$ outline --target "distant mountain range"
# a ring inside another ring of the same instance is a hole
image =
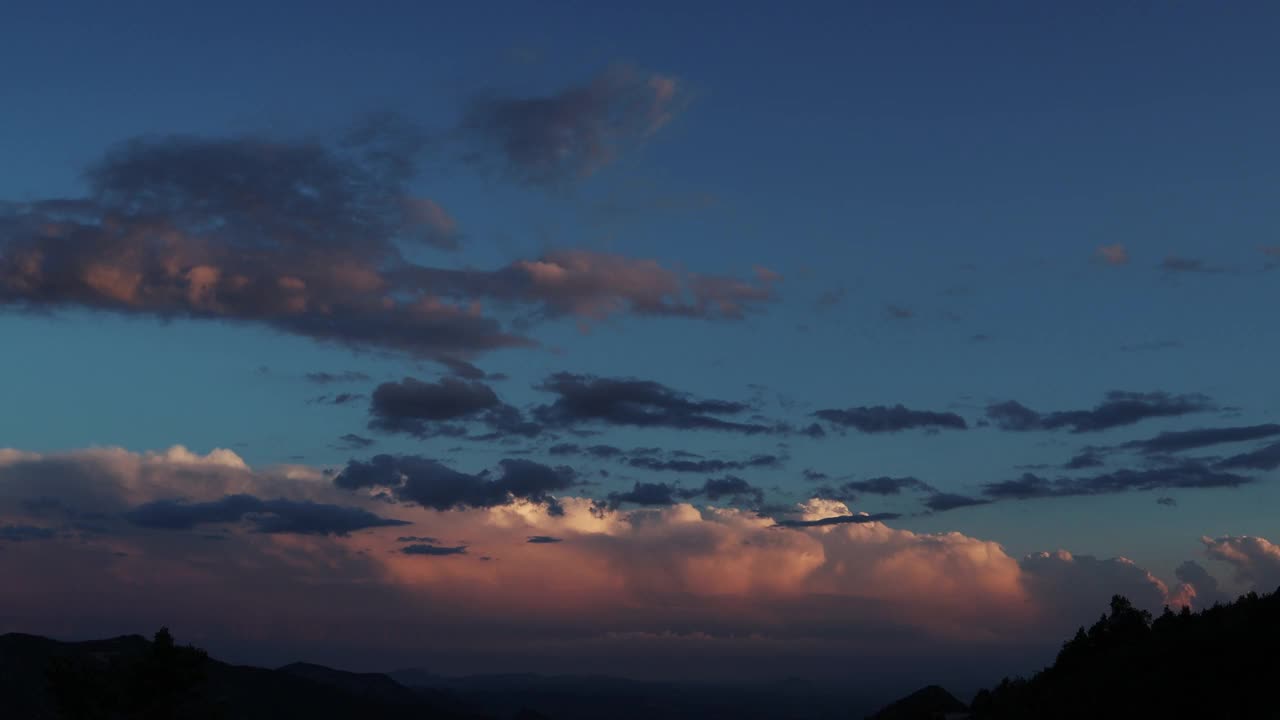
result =
[[[129,718],[200,720],[337,720],[596,720],[703,719],[784,720],[857,719],[874,705],[852,694],[818,689],[799,681],[743,687],[643,682],[605,676],[552,676],[517,674],[447,677],[410,669],[388,673],[353,673],[307,663],[295,663],[274,669],[232,665],[209,658],[200,649],[178,646],[164,630],[152,640],[136,635],[86,642],[62,642],[30,634],[0,635],[0,718],[113,720]]]

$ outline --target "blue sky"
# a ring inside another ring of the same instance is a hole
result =
[[[426,456],[475,473],[513,454],[544,463],[571,462],[599,499],[642,482],[700,485],[706,474],[647,473],[606,459],[553,457],[556,442],[657,448],[728,460],[773,453],[783,459],[770,468],[734,472],[765,493],[760,511],[772,513],[850,478],[915,477],[937,492],[995,499],[989,485],[1023,475],[1078,478],[1240,455],[1275,439],[1208,447],[1161,459],[1116,452],[1085,471],[1056,469],[1087,446],[1113,446],[1171,431],[1276,423],[1274,311],[1280,238],[1274,192],[1280,184],[1275,6],[953,3],[850,4],[653,3],[627,8],[568,2],[458,5],[231,4],[35,3],[10,10],[0,37],[0,199],[20,209],[91,193],[84,173],[121,142],[140,137],[252,138],[335,147],[351,125],[389,112],[418,135],[403,193],[432,200],[456,222],[457,251],[402,243],[405,258],[421,267],[487,271],[573,252],[650,261],[675,274],[735,278],[768,293],[745,301],[741,317],[676,317],[629,308],[605,316],[479,294],[485,313],[538,346],[475,352],[465,358],[493,376],[478,381],[528,417],[554,398],[536,387],[556,372],[651,381],[694,398],[747,403],[770,423],[810,424],[817,410],[895,406],[961,416],[969,429],[862,432],[826,424],[826,437],[584,423],[530,437],[421,437],[371,428],[370,396],[379,385],[411,377],[438,384],[448,372],[435,356],[349,340],[328,342],[241,314],[121,308],[48,288],[43,295],[0,284],[1,445],[44,454],[115,445],[137,453],[181,444],[200,453],[227,447],[254,467],[294,464],[333,471],[377,453]],[[1241,486],[1175,487],[1018,499],[928,514],[923,495],[858,493],[852,511],[899,513],[895,526],[922,533],[955,531],[1001,543],[1015,557],[1049,548],[1133,560],[1173,585],[1175,566],[1200,554],[1200,536],[1275,536],[1273,469],[1253,468]],[[613,76],[609,109],[624,116],[607,153],[553,183],[518,181],[519,159],[502,153],[498,133],[466,127],[486,100],[555,99]],[[1009,400],[1044,413],[1095,408],[1109,391],[1201,397],[1203,409],[1148,418],[1094,432],[1002,430],[987,408]],[[351,371],[360,379],[326,386],[307,381],[307,373]],[[661,123],[640,117],[632,92],[668,115]],[[0,224],[0,263],[23,239]],[[344,391],[362,396],[337,407],[316,399]],[[337,443],[350,432],[375,442],[359,450]],[[655,81],[676,83],[673,97],[661,96]],[[831,476],[815,484],[805,468]]]

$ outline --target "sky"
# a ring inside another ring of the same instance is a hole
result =
[[[1153,612],[1280,586],[1276,356],[1280,95],[1275,94],[1277,9],[1273,4],[775,3],[524,4],[76,3],[20,3],[0,32],[0,573],[0,629],[80,638],[169,626],[219,655],[260,664],[309,659],[362,670],[412,665],[447,674],[545,669],[693,680],[799,676],[872,682],[975,681],[1032,670],[1119,591]]]

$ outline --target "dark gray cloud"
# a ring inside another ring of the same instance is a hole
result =
[[[601,74],[584,86],[573,87],[551,95],[520,98],[492,95],[472,100],[461,121],[461,130],[472,142],[473,151],[467,159],[486,167],[497,166],[515,180],[529,184],[560,184],[587,177],[614,160],[619,152],[659,130],[676,109],[677,82],[669,77],[644,73],[628,67],[618,67]]]
[[[339,406],[350,405],[364,398],[364,394],[345,393],[326,394],[315,397],[308,401],[310,404],[322,404]]]
[[[362,372],[349,370],[336,373],[325,372],[321,371],[306,373],[304,377],[307,381],[315,384],[324,385],[340,383],[345,383],[362,382],[370,380],[369,376]]]
[[[527,421],[519,410],[501,401],[492,388],[477,380],[465,380],[454,377],[445,377],[436,382],[426,382],[411,378],[379,385],[371,396],[369,428],[380,432],[406,434],[421,438],[466,435],[468,431],[465,423],[480,423],[492,433],[488,438],[519,436],[532,437],[542,432],[538,425]]]
[[[893,513],[875,513],[873,514],[841,515],[813,520],[779,520],[774,524],[778,527],[791,528],[819,527],[846,524],[860,524],[898,519],[901,514]]]
[[[549,448],[548,452],[553,455],[561,456],[572,455],[582,455],[604,459],[618,457],[625,453],[622,449],[612,446],[599,444],[585,447],[570,443],[560,443]]]
[[[443,546],[428,544],[415,544],[404,546],[399,550],[402,554],[420,556],[447,556],[462,555],[467,553],[467,549],[465,545],[453,546]]]
[[[924,504],[928,509],[934,512],[941,512],[964,507],[989,504],[991,500],[970,497],[957,494],[938,492],[925,499]]]
[[[538,388],[559,396],[552,404],[538,406],[533,412],[534,418],[549,427],[568,428],[584,424],[598,424],[641,427],[660,427],[689,430],[700,429],[755,434],[772,432],[773,428],[764,425],[722,419],[717,415],[738,415],[751,410],[746,403],[709,399],[698,399],[653,381],[596,377],[562,372],[551,376]]]
[[[340,437],[335,445],[336,449],[349,450],[359,450],[366,449],[377,443],[375,440],[352,433],[347,433]]]
[[[55,529],[43,527],[24,525],[0,525],[0,542],[22,542],[32,540],[52,539],[57,533]]]
[[[764,502],[764,491],[752,485],[740,477],[730,475],[720,478],[710,478],[706,480],[701,488],[682,490],[680,494],[684,499],[691,499],[702,496],[712,501],[718,501],[725,498],[732,498],[740,502],[746,502],[756,508]]]
[[[1219,462],[1214,466],[1220,469],[1231,470],[1249,469],[1270,471],[1280,467],[1280,442],[1275,442],[1264,446],[1256,450],[1231,456]]]
[[[862,493],[880,495],[898,495],[904,490],[923,492],[933,492],[934,488],[928,484],[914,477],[893,477],[883,476],[861,480],[849,481],[841,484],[840,489],[854,493]]]
[[[1280,424],[1260,424],[1260,425],[1196,429],[1185,431],[1163,432],[1151,438],[1125,443],[1121,447],[1135,449],[1144,454],[1154,455],[1172,453],[1215,445],[1255,440],[1280,435]]]
[[[530,544],[553,544],[563,542],[563,538],[541,535],[536,535],[527,537],[526,542]]]
[[[639,469],[687,473],[713,473],[754,468],[776,468],[782,465],[782,459],[774,455],[757,455],[745,460],[700,459],[696,460],[682,459],[660,459],[652,457],[634,457],[627,460],[628,465]]]
[[[1236,487],[1254,482],[1253,478],[1215,470],[1200,461],[1186,461],[1166,467],[1141,470],[1122,470],[1081,478],[1062,478],[1050,479],[1027,472],[1017,479],[984,484],[983,495],[995,500],[1083,496],[1119,493],[1136,490]]]
[[[352,532],[370,528],[406,525],[411,523],[378,516],[361,508],[286,499],[263,500],[252,495],[238,494],[226,496],[216,501],[189,503],[178,500],[158,500],[135,507],[125,513],[125,518],[134,525],[153,529],[186,530],[204,524],[235,523],[247,519],[257,532],[333,535],[346,535]]]
[[[1175,498],[1164,496],[1156,498],[1156,503],[1168,507],[1177,507],[1177,502]]]
[[[987,406],[986,416],[995,426],[1008,431],[1026,431],[1067,429],[1075,433],[1094,432],[1136,423],[1146,419],[1162,417],[1175,417],[1217,409],[1208,397],[1198,394],[1173,395],[1165,392],[1136,392],[1112,391],[1107,393],[1103,402],[1088,410],[1075,410],[1040,413],[1012,400]]]
[[[504,505],[516,499],[547,503],[550,512],[556,514],[561,511],[552,494],[573,487],[576,483],[576,473],[569,467],[551,467],[523,459],[505,459],[500,461],[500,475],[491,479],[487,473],[473,475],[456,471],[435,460],[414,455],[391,455],[383,454],[366,461],[351,461],[335,478],[335,484],[343,489],[386,488],[396,500],[439,510],[459,508],[484,508]]]
[[[897,305],[891,304],[886,306],[885,311],[886,317],[895,320],[908,320],[914,318],[916,314],[913,309]]]
[[[608,493],[608,504],[614,508],[624,504],[630,504],[644,506],[666,506],[676,504],[678,500],[678,489],[675,485],[664,483],[656,483],[636,482],[631,490]]]
[[[1091,451],[1085,451],[1074,456],[1062,465],[1062,469],[1071,470],[1085,469],[1103,466],[1105,464],[1101,457],[1095,452]]]
[[[404,543],[413,543],[438,544],[441,542],[436,538],[429,536],[401,536],[396,539],[397,542]]]
[[[851,428],[863,433],[889,433],[921,428],[932,429],[967,429],[967,422],[956,413],[913,410],[899,404],[894,406],[864,406],[845,409],[825,409],[817,411],[812,415],[843,428]]]

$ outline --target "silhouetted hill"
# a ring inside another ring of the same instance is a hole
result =
[[[950,715],[967,712],[968,707],[940,686],[930,685],[887,706],[868,718],[868,720],[942,720]]]
[[[202,720],[239,720],[368,718],[372,720],[481,720],[487,716],[469,710],[446,693],[409,690],[385,675],[348,673],[315,665],[297,664],[276,670],[232,665],[209,659],[202,650],[175,646],[165,630],[150,642],[138,635],[90,642],[67,643],[30,635],[14,634],[0,636],[0,716],[36,720],[63,718],[113,720],[127,718]]]

